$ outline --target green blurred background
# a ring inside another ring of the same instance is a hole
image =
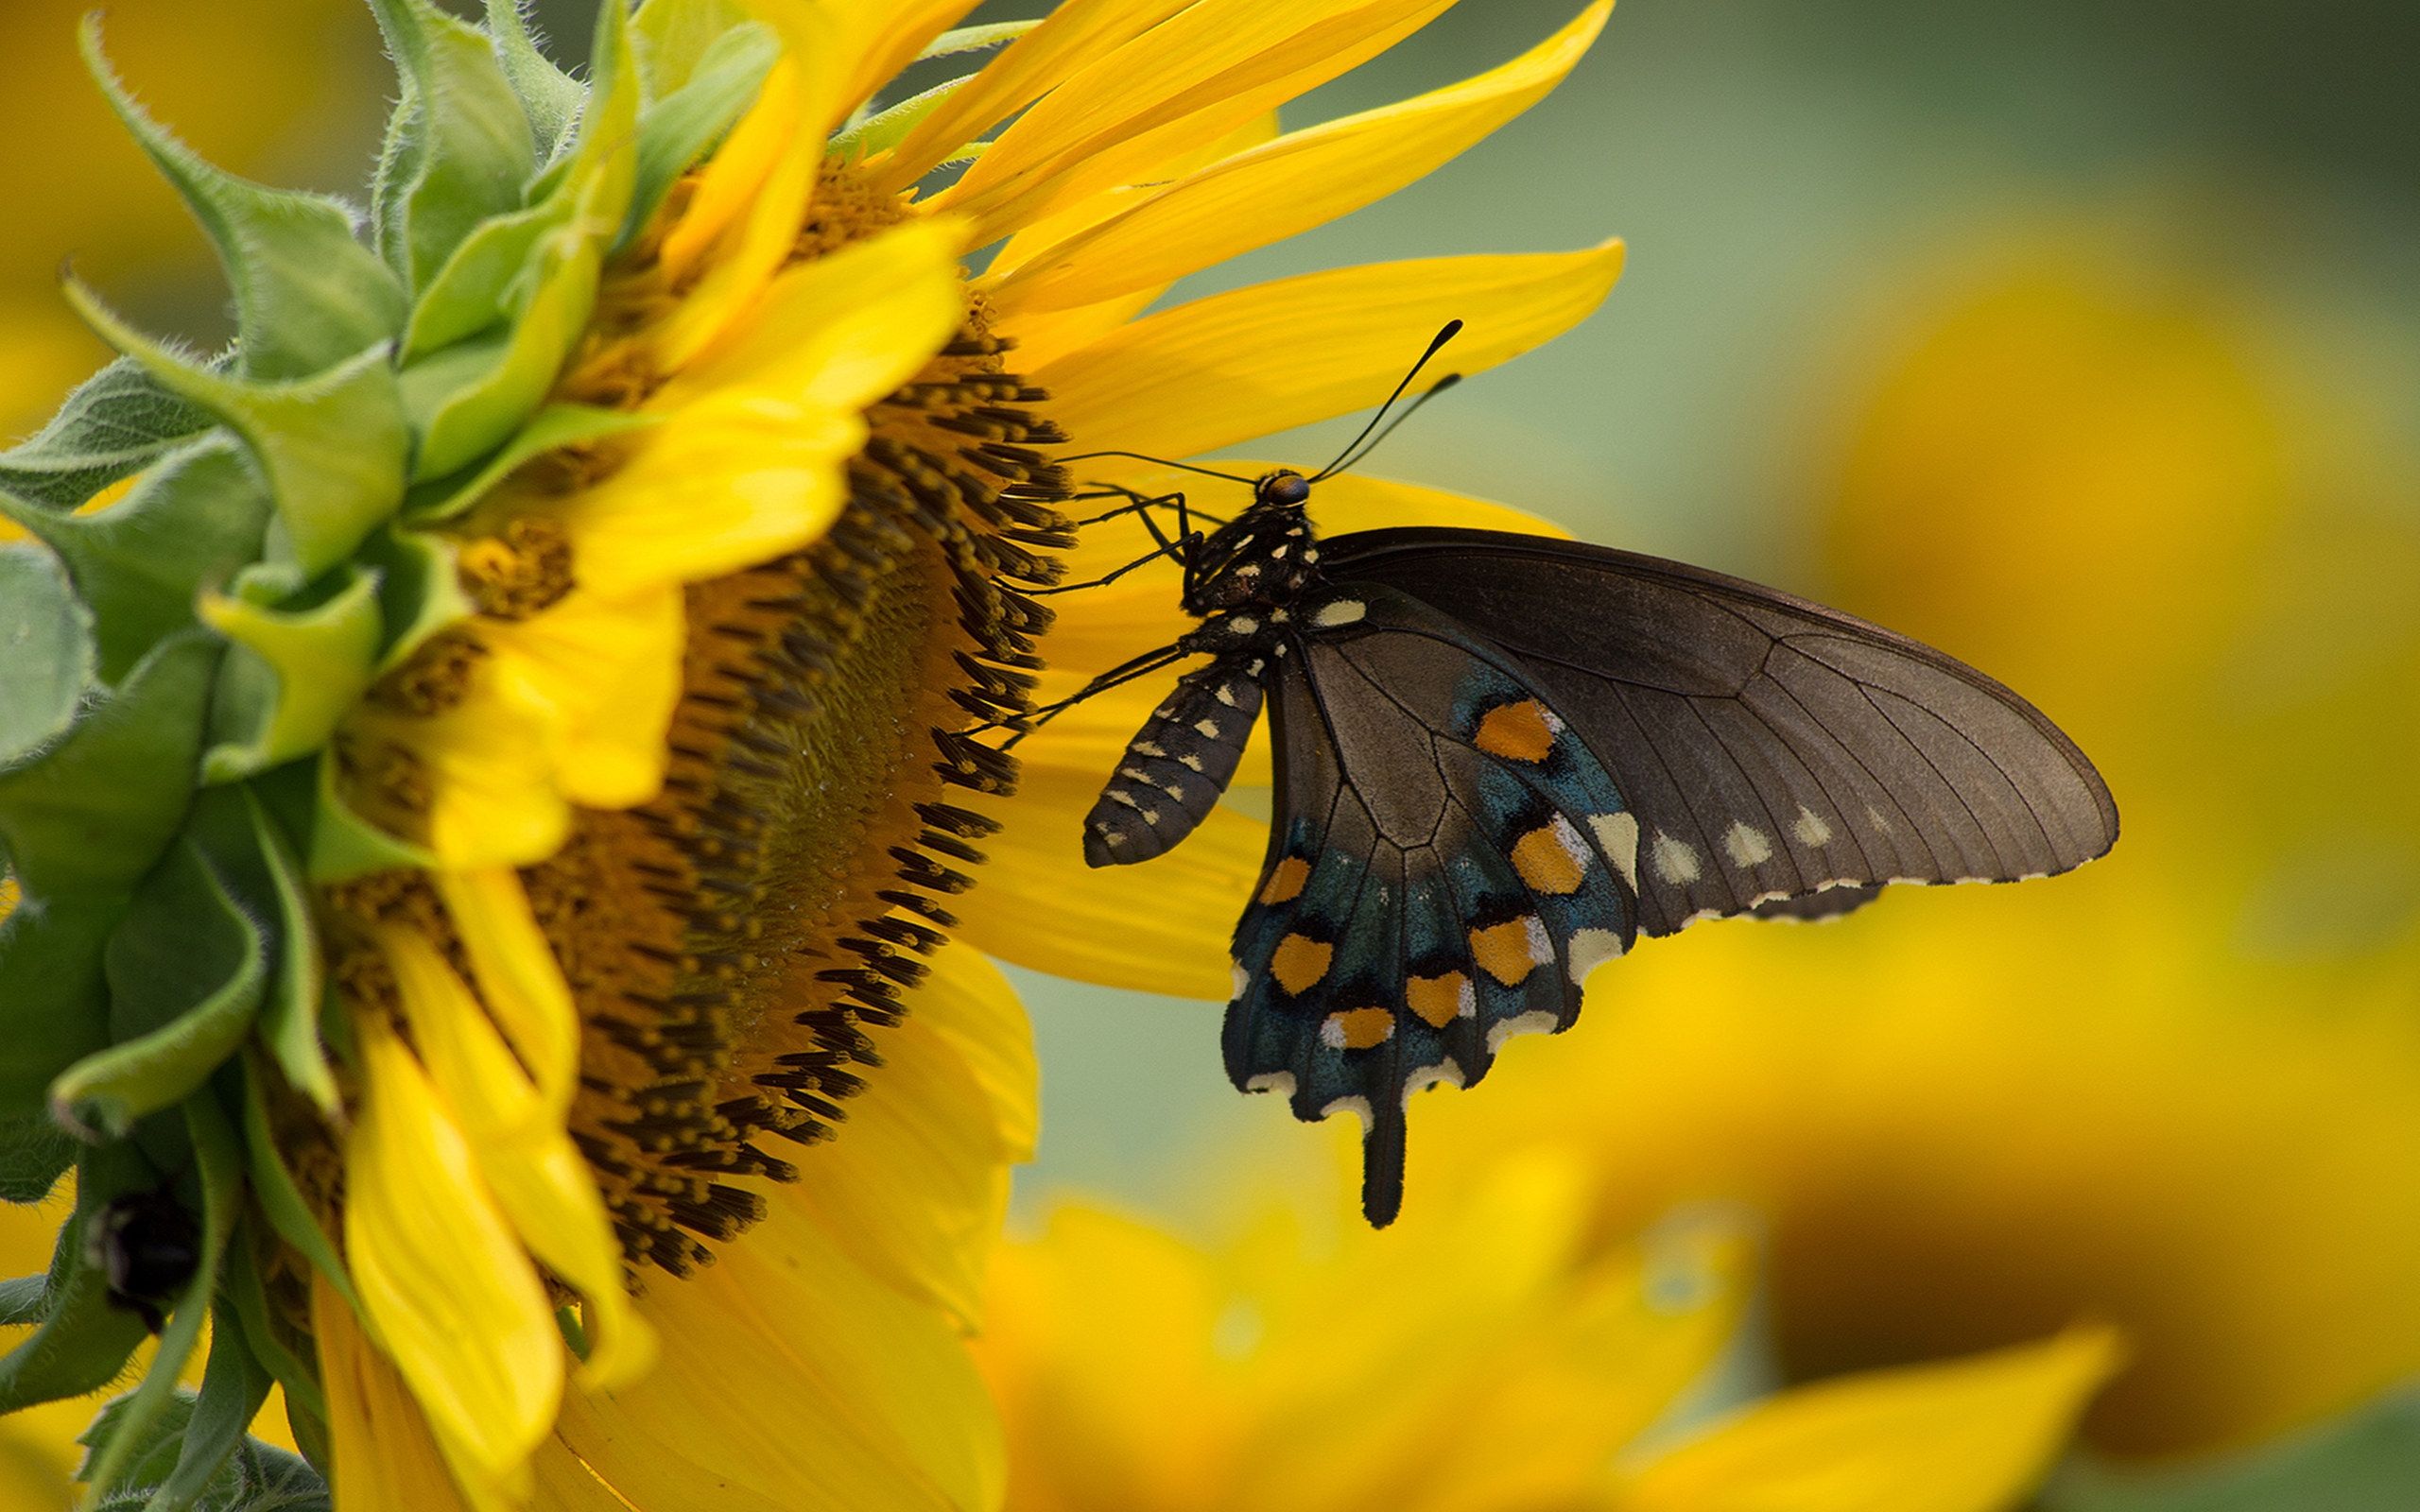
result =
[[[1450,1138],[1584,1138],[1605,1174],[1600,1223],[1615,1230],[1695,1195],[1743,1198],[1767,1214],[1780,1362],[1799,1376],[2033,1338],[2080,1314],[2119,1320],[2138,1351],[2090,1423],[2102,1448],[2154,1456],[2227,1449],[2348,1409],[2420,1369],[2420,151],[2411,101],[2420,9],[2386,4],[1622,0],[1594,54],[1548,100],[1423,183],[1334,224],[1185,282],[1171,300],[1357,261],[1630,242],[1629,269],[1601,314],[1556,344],[1467,384],[1393,438],[1370,470],[1523,506],[1595,539],[1754,576],[1867,614],[1976,662],[2040,702],[2103,766],[2127,819],[2117,855],[2073,877],[2020,887],[1899,897],[1823,931],[1727,925],[1660,944],[1599,976],[1587,1019],[1561,1042],[1524,1041],[1484,1088],[1417,1110],[1410,1177]],[[63,254],[144,323],[213,345],[230,331],[208,256],[74,67],[75,0],[13,0],[0,15],[1,188],[13,226],[0,249],[0,433],[24,434],[101,354],[53,294]],[[1218,1005],[1140,998],[1021,973],[1045,1064],[1043,1156],[1020,1181],[1020,1214],[1068,1190],[1204,1225],[1235,1176],[1327,1167],[1334,1141],[1228,1089],[1217,1060]],[[111,52],[142,95],[207,155],[255,177],[345,191],[363,178],[390,83],[367,18],[346,0],[118,1],[107,17]],[[1493,67],[1568,20],[1571,0],[1469,0],[1401,47],[1287,108],[1290,127],[1369,108]],[[1332,424],[1254,444],[1253,456],[1317,464],[1350,428]],[[582,5],[547,0],[540,24],[577,38]]]

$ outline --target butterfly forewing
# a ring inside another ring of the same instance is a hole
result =
[[[1275,660],[1271,676],[1279,781],[1269,866],[1236,935],[1238,994],[1229,1010],[1226,1040],[1230,1074],[1239,1087],[1285,1091],[1305,1119],[1351,1109],[1371,1121],[1365,1205],[1377,1222],[1392,1214],[1400,1191],[1403,1101],[1409,1091],[1439,1079],[1458,1085],[1478,1080],[1510,1033],[1564,1028],[1578,1013],[1580,981],[1634,937],[1636,830],[1612,780],[1517,669],[1430,608],[1383,588],[1305,599],[1297,655]]]
[[[1802,600],[1722,576],[1606,548],[1491,532],[1408,529],[1357,533],[1324,542],[1330,578],[1388,585],[1438,606],[1523,670],[1609,771],[1639,822],[1640,927],[1660,936],[1693,920],[1830,890],[1850,907],[1878,883],[2015,879],[2065,870],[2105,851],[2117,837],[2116,806],[2088,761],[2048,720],[2000,684],[1916,642]],[[1827,909],[1812,902],[1776,912],[1803,918]]]

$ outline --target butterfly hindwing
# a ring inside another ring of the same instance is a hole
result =
[[[1387,586],[1442,610],[1526,679],[1609,771],[1639,826],[1636,884],[1641,931],[1666,935],[1699,918],[1755,911],[1771,917],[1819,917],[1857,905],[1884,883],[2010,880],[2065,870],[2104,852],[2117,837],[2117,809],[2090,763],[2049,721],[2006,688],[1935,650],[1844,614],[1719,574],[1582,543],[1489,532],[1412,528],[1356,533],[1323,541],[1325,572],[1344,589]]]
[[[1636,830],[1611,778],[1516,666],[1409,596],[1383,590],[1306,596],[1290,657],[1274,658],[1268,681],[1278,759],[1272,843],[1261,885],[1236,928],[1237,996],[1230,1005],[1225,1040],[1230,1074],[1239,1088],[1286,1091],[1304,1119],[1353,1110],[1370,1124],[1364,1206],[1381,1222],[1400,1196],[1404,1097],[1433,1081],[1477,1082],[1510,1034],[1566,1027],[1579,1011],[1579,984],[1594,965],[1624,951],[1635,934]]]

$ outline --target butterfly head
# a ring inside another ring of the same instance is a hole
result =
[[[1184,607],[1197,616],[1253,605],[1284,607],[1318,578],[1316,535],[1305,513],[1311,488],[1303,473],[1281,469],[1256,480],[1253,506],[1206,540],[1199,558],[1203,567]]]

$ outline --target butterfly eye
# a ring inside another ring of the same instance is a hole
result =
[[[1264,503],[1287,507],[1300,506],[1307,500],[1310,490],[1307,481],[1298,473],[1280,472],[1264,479],[1259,488],[1260,500]]]

